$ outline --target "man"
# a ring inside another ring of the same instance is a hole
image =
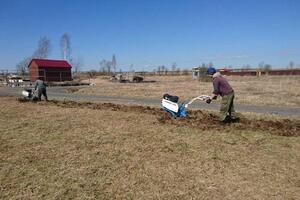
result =
[[[235,116],[234,103],[234,91],[225,78],[218,72],[217,72],[215,68],[211,67],[209,67],[207,71],[208,76],[212,77],[213,86],[214,90],[210,98],[211,99],[216,99],[219,94],[222,98],[220,112],[220,121],[224,123],[237,122],[239,121],[239,118]]]
[[[46,86],[47,86],[44,82],[42,78],[43,77],[40,77],[36,80],[35,85],[35,92],[37,89],[38,93],[38,100],[41,101],[41,96],[43,95],[46,101],[48,101],[46,90]]]

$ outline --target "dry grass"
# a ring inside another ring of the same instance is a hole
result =
[[[7,199],[297,199],[300,195],[300,154],[300,137],[285,137],[273,135],[265,131],[234,130],[227,132],[220,130],[201,130],[195,127],[179,126],[167,123],[163,124],[159,123],[155,115],[127,110],[102,109],[98,110],[87,108],[66,108],[44,103],[19,103],[13,98],[0,98],[0,184],[0,199]]]
[[[254,104],[286,106],[300,106],[300,76],[265,76],[263,77],[228,77],[229,80],[233,87],[236,91],[237,95],[237,101],[241,103],[251,104],[252,101]]]
[[[78,93],[109,96],[121,96],[147,98],[161,98],[164,93],[176,95],[185,100],[203,94],[210,94],[212,91],[212,84],[209,82],[200,82],[191,78],[190,76],[157,76],[153,77],[146,77],[146,80],[154,80],[157,82],[151,83],[121,83],[111,82],[101,77],[92,80],[92,82],[96,84],[96,86],[79,90]],[[300,106],[300,76],[292,76],[278,77],[274,76],[254,77],[243,77],[229,76],[228,79],[236,93],[236,102],[244,104],[264,105],[285,106]]]

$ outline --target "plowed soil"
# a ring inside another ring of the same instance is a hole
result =
[[[225,132],[229,132],[233,130],[241,130],[262,131],[273,135],[288,136],[300,136],[300,120],[296,119],[278,119],[274,120],[268,119],[269,120],[257,119],[250,119],[240,113],[239,116],[241,119],[239,123],[222,124],[218,121],[218,117],[216,114],[206,111],[196,110],[198,111],[190,110],[188,112],[188,116],[185,118],[180,118],[174,119],[170,117],[170,115],[161,109],[157,108],[141,106],[135,106],[123,105],[108,103],[74,102],[76,101],[62,101],[52,100],[46,103],[42,102],[37,103],[40,104],[55,105],[60,107],[75,108],[86,108],[100,110],[108,110],[126,112],[134,112],[151,114],[156,116],[158,123],[165,124],[171,124],[177,126],[181,126],[192,127],[197,128],[203,130],[212,130]],[[28,102],[23,99],[17,99],[21,102]]]

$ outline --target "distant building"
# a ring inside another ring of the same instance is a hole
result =
[[[205,67],[193,67],[192,70],[192,76],[193,78],[197,78],[201,77],[206,76],[207,68]]]
[[[29,70],[30,77],[30,81],[34,82],[39,77],[46,81],[58,81],[56,82],[70,81],[72,80],[72,76],[71,69],[72,67],[67,61],[63,60],[58,60],[38,59],[32,59],[28,66]]]

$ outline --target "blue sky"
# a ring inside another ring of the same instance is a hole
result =
[[[153,70],[158,65],[164,65],[170,67],[175,61],[180,68],[188,68],[199,65],[204,62],[213,62],[216,67],[228,65],[239,67],[249,64],[255,68],[262,61],[276,67],[285,67],[291,61],[300,66],[300,1],[296,0],[176,0],[84,0],[80,1],[72,0],[0,0],[0,69],[15,69],[15,65],[24,58],[31,55],[36,48],[39,37],[46,36],[51,39],[51,59],[61,59],[59,41],[62,34],[66,32],[71,36],[72,56],[81,59],[84,63],[82,70],[99,69],[99,62],[103,59],[110,59],[114,53],[117,59],[118,67],[126,71],[131,64],[135,70]]]

